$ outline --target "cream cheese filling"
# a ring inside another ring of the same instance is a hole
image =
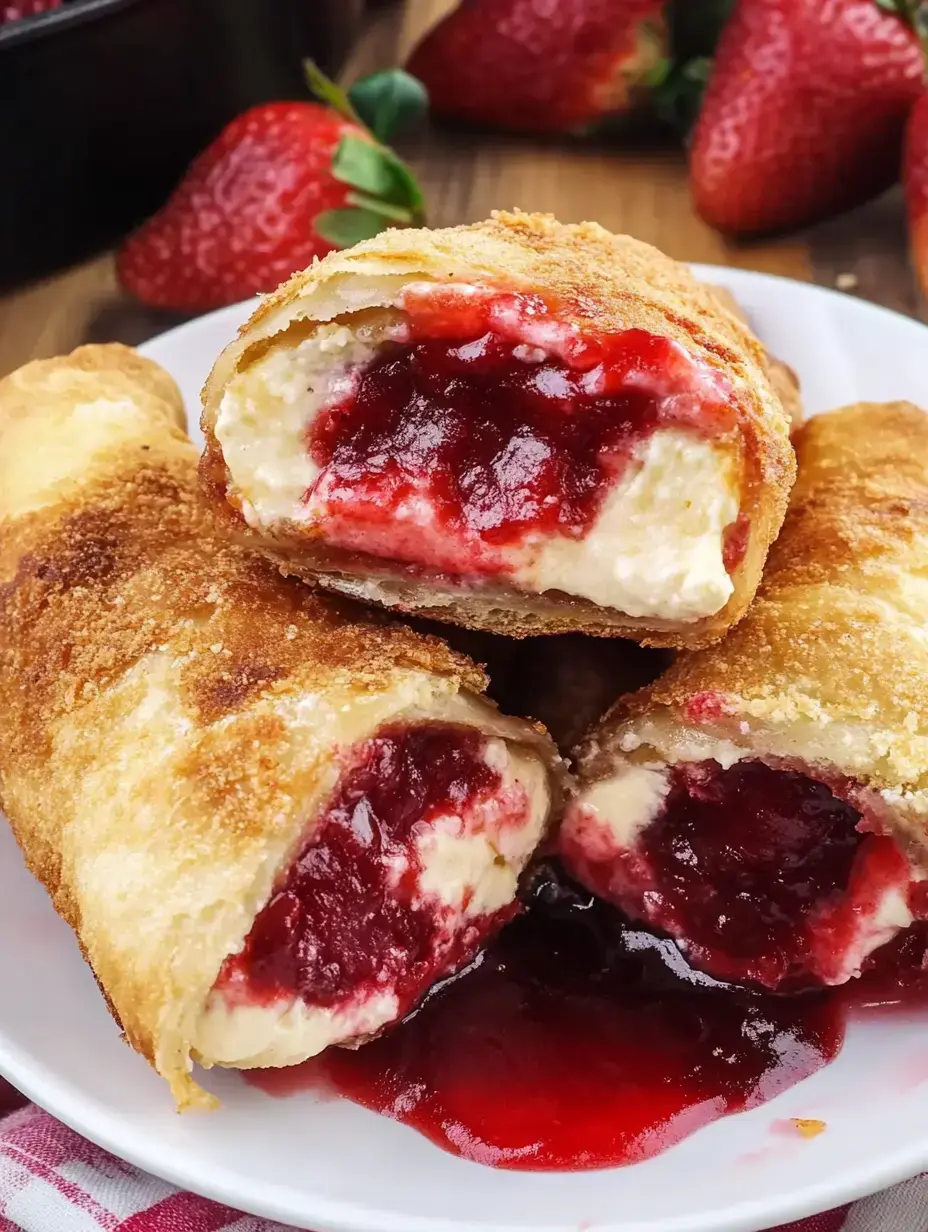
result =
[[[520,544],[492,550],[514,585],[533,594],[555,590],[640,618],[693,622],[722,609],[734,590],[724,562],[724,531],[738,518],[741,479],[733,452],[687,431],[667,426],[638,443],[588,532],[580,539],[559,535],[530,535]],[[313,491],[322,472],[309,456],[308,437],[318,413],[350,394],[361,370],[386,340],[403,335],[395,311],[380,314],[366,312],[357,324],[325,323],[292,348],[274,347],[231,381],[220,404],[214,429],[247,523],[270,532],[286,523],[309,529],[325,526],[325,480]],[[413,558],[416,545],[436,541],[435,511],[425,490],[396,511],[395,549]],[[528,365],[540,363],[549,352],[528,343],[515,349],[518,358]]]
[[[459,814],[449,813],[424,828],[417,841],[419,872],[416,905],[431,905],[443,918],[447,941],[480,916],[499,911],[514,900],[521,875],[544,834],[552,800],[547,769],[538,757],[499,737],[488,737],[483,757],[502,778],[498,791]],[[269,1004],[254,1004],[238,993],[212,990],[195,1026],[192,1047],[204,1064],[242,1068],[295,1065],[330,1046],[362,1040],[391,1024],[402,1011],[395,990],[387,986],[370,989],[331,1007],[308,1006],[300,997],[285,997]],[[525,802],[526,814],[523,825],[507,824],[506,815],[515,798]],[[389,869],[390,877],[399,886],[408,865],[400,860]]]
[[[733,593],[733,584],[724,563],[724,531],[738,517],[739,497],[733,457],[705,440],[683,430],[659,429],[637,447],[623,476],[611,490],[591,530],[580,541],[555,535],[526,550],[527,560],[514,569],[514,578],[524,587],[539,591],[557,589],[622,611],[632,617],[653,617],[670,620],[695,620],[721,609]]]

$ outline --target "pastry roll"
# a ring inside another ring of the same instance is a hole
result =
[[[771,988],[840,983],[857,974],[873,953],[928,910],[925,884],[928,840],[928,588],[928,415],[908,403],[852,406],[811,420],[794,437],[800,472],[783,532],[772,550],[760,593],[745,618],[717,647],[680,657],[655,684],[623,699],[587,740],[580,754],[581,787],[561,829],[561,852],[570,872],[591,890],[674,937],[690,961],[721,979],[751,981]]]
[[[770,543],[781,525],[794,472],[787,417],[767,380],[765,353],[749,331],[680,265],[648,246],[590,224],[564,226],[547,216],[497,213],[489,222],[446,230],[394,230],[327,258],[291,279],[261,305],[217,362],[204,390],[204,482],[243,533],[291,573],[336,591],[421,616],[514,636],[564,631],[627,636],[655,645],[690,646],[716,641],[751,602]]]
[[[210,1102],[191,1077],[191,1060],[240,1068],[294,1064],[332,1044],[360,1043],[410,1011],[434,981],[460,968],[513,912],[522,872],[545,833],[558,790],[558,759],[544,730],[501,715],[484,697],[482,672],[441,643],[285,580],[272,565],[221,538],[197,493],[196,452],[184,433],[180,395],[167,374],[125,347],[97,346],[26,366],[0,382],[0,796],[26,860],[72,928],[128,1041],[167,1079],[180,1106]]]

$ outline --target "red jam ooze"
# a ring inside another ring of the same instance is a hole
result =
[[[472,916],[464,927],[449,919],[450,909],[419,894],[420,860],[416,841],[435,818],[462,815],[501,789],[501,776],[483,760],[485,737],[475,730],[451,724],[425,723],[387,726],[355,750],[315,828],[312,839],[255,921],[242,952],[226,959],[215,987],[231,1002],[266,1003],[298,997],[314,1008],[359,1003],[381,990],[397,993],[401,1015],[407,1012],[436,980],[470,961],[480,945],[512,914],[514,906],[491,915]],[[520,825],[528,820],[525,793],[514,791],[510,813],[501,824]]]
[[[587,884],[636,917],[679,938],[690,961],[721,979],[751,981],[772,989],[841,982],[856,971],[855,946],[886,891],[909,892],[909,865],[894,840],[869,832],[861,812],[823,783],[796,772],[745,760],[725,770],[710,761],[675,767],[664,807],[631,848],[607,853],[583,850],[582,829],[565,831],[564,852],[569,868]],[[851,788],[835,784],[836,792],[853,796]]]
[[[500,574],[514,567],[504,551],[535,537],[557,535],[580,539],[588,532],[635,446],[661,426],[677,425],[708,435],[731,429],[735,420],[731,386],[718,372],[699,362],[673,341],[636,329],[593,337],[560,323],[540,297],[450,288],[407,293],[403,306],[409,317],[408,341],[385,344],[359,375],[351,395],[319,413],[310,430],[309,450],[322,473],[306,496],[324,522],[327,541],[342,547],[458,574]],[[726,542],[726,567],[734,569],[744,552],[748,529],[742,525]],[[424,531],[423,503],[429,510]]]
[[[339,1093],[413,1127],[450,1152],[487,1165],[522,1170],[589,1169],[635,1162],[656,1154],[723,1115],[761,1103],[820,1068],[837,1054],[844,1033],[839,1003],[820,993],[788,998],[728,987],[690,969],[673,943],[628,923],[616,910],[565,881],[552,869],[539,881],[526,910],[505,929],[481,963],[434,992],[414,1016],[387,1035],[355,1052],[335,1048],[294,1071],[254,1071],[247,1079],[278,1096],[308,1085]]]
[[[340,1094],[418,1130],[452,1153],[486,1165],[520,1170],[582,1170],[632,1163],[651,1157],[723,1115],[763,1103],[833,1060],[842,1045],[848,1009],[920,1002],[928,995],[928,926],[920,922],[864,960],[864,976],[839,989],[796,991],[790,997],[723,983],[691,967],[672,939],[652,933],[574,884],[553,864],[538,876],[528,902],[479,962],[434,990],[410,1019],[356,1052],[334,1048],[295,1070],[252,1071],[246,1079],[277,1096],[307,1087]],[[655,826],[645,853],[668,909],[677,912],[707,951],[773,976],[792,970],[812,953],[803,925],[817,915],[826,945],[841,939],[843,901],[865,904],[901,874],[891,840],[857,830],[862,815],[822,784],[795,773],[746,762],[724,772],[714,761],[679,772],[672,786],[665,817]]]

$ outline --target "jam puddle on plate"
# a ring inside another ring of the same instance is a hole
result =
[[[435,991],[398,1029],[355,1052],[336,1048],[292,1071],[252,1071],[248,1080],[276,1096],[307,1088],[338,1094],[415,1128],[440,1146],[464,1158],[497,1167],[530,1170],[582,1170],[632,1163],[654,1155],[723,1115],[761,1104],[821,1068],[837,1055],[843,1039],[845,1011],[839,997],[818,993],[786,998],[723,985],[691,970],[673,943],[626,922],[620,914],[548,870],[536,882],[526,911],[508,926],[480,962]]]

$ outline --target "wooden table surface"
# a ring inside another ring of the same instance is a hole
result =
[[[907,258],[903,209],[899,190],[849,215],[797,235],[762,243],[737,244],[720,237],[694,217],[687,194],[683,153],[672,149],[629,150],[615,146],[480,136],[435,126],[402,150],[418,173],[428,200],[430,222],[438,226],[478,220],[495,208],[513,207],[553,213],[563,221],[595,219],[610,229],[648,240],[677,258],[757,269],[833,286],[853,283],[853,293],[928,320],[928,309],[917,292]],[[107,254],[0,300],[0,375],[31,359],[66,351],[83,342],[117,340],[136,345],[181,319],[145,309],[123,295],[116,284],[111,256]],[[454,0],[396,0],[370,17],[346,72],[347,80],[378,67],[400,62],[417,37]]]

